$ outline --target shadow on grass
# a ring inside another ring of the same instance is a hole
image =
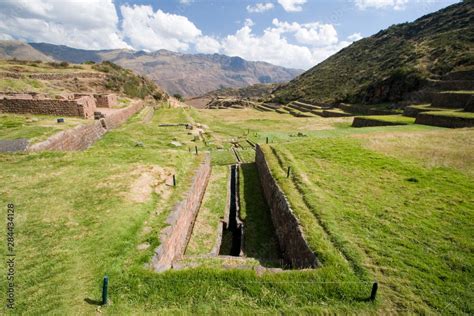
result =
[[[241,164],[242,176],[240,182],[241,188],[240,193],[240,200],[241,216],[244,222],[244,241],[243,250],[246,256],[254,258],[258,260],[262,266],[275,267],[282,267],[282,261],[278,242],[273,225],[269,209],[264,198],[257,169],[255,163]]]
[[[88,298],[85,298],[84,301],[89,304],[91,305],[95,305],[99,306],[102,305],[102,301],[100,301]]]

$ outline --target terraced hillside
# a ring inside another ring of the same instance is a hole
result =
[[[376,103],[401,100],[408,93],[430,85],[441,76],[453,71],[473,68],[474,8],[474,3],[467,0],[425,16],[413,22],[393,26],[370,37],[360,40],[324,61],[275,91],[274,101],[285,103],[295,100],[305,101],[309,103],[333,103],[337,101],[346,101],[350,103]]]
[[[110,92],[119,93],[132,98],[144,98],[148,96],[158,99],[167,97],[164,91],[153,82],[146,78],[138,75],[131,71],[109,62],[105,62],[100,64],[70,64],[66,62],[44,62],[40,60],[20,61],[22,60],[0,60],[0,93],[28,93],[32,92],[45,94],[53,96],[63,93],[75,93],[92,92],[103,93]]]

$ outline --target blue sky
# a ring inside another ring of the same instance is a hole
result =
[[[218,53],[242,57],[249,60],[260,60],[288,67],[308,69],[354,41],[371,35],[393,24],[412,21],[428,13],[436,11],[459,1],[447,0],[267,0],[258,1],[238,0],[96,0],[0,0],[0,39],[18,39],[23,41],[46,42],[87,49],[124,48],[151,51],[163,49],[186,53]]]

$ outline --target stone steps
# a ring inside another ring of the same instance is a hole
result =
[[[273,109],[266,107],[262,104],[259,104],[255,106],[256,109],[260,111],[267,112],[273,111]]]
[[[323,110],[321,116],[326,117],[350,117],[354,116],[354,114],[348,113],[343,111],[331,110]]]
[[[443,112],[427,112],[419,113],[416,118],[415,123],[418,124],[434,126],[451,128],[455,128],[474,127],[474,116],[470,117],[471,116],[462,116],[463,112],[459,112],[460,116],[454,116],[450,113],[454,112],[449,110],[450,114],[443,114]]]
[[[428,88],[434,89],[440,91],[449,91],[470,90],[474,90],[474,80],[429,80],[428,83]]]
[[[428,112],[440,111],[453,110],[453,109],[442,108],[434,107],[430,105],[410,105],[412,106],[407,106],[404,110],[403,115],[409,117],[411,117],[416,118],[419,113]],[[455,109],[458,110],[463,110],[461,109]]]
[[[436,92],[432,94],[432,99],[431,106],[438,108],[450,108],[448,109],[464,108],[471,102],[474,95],[474,92],[461,93],[451,92]]]
[[[324,109],[329,107],[324,107],[317,105],[310,104],[299,101],[293,101],[294,104],[301,108],[302,108],[306,109],[310,111],[315,110],[319,110]]]

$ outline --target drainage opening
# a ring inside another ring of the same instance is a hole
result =
[[[223,255],[240,256],[242,251],[242,240],[243,224],[240,218],[239,189],[239,169],[238,165],[232,165],[231,167],[230,186],[229,217],[226,224],[224,224],[222,238],[221,246],[219,251],[219,255]]]

